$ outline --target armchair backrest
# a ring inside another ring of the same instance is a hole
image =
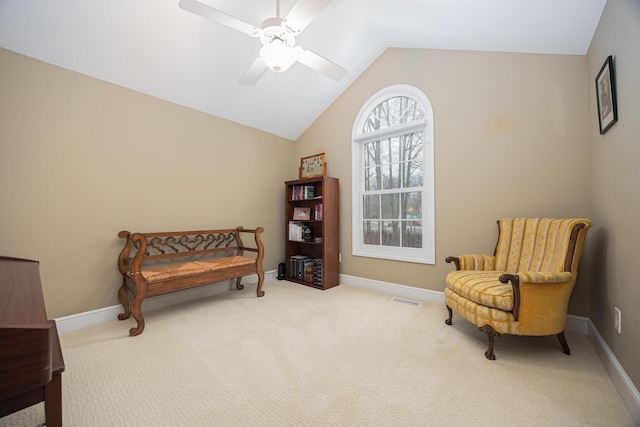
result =
[[[495,251],[496,261],[496,269],[513,274],[523,271],[554,272],[569,271],[575,274],[582,252],[583,245],[587,230],[592,225],[588,219],[580,218],[568,218],[564,219],[550,218],[503,218],[498,221],[499,229],[499,236]]]

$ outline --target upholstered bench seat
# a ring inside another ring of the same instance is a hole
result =
[[[200,275],[204,273],[247,265],[255,265],[256,260],[252,258],[241,256],[230,257],[208,260],[164,265],[155,267],[142,269],[140,273],[148,283],[152,283],[172,279]],[[131,273],[127,271],[127,276],[131,278]]]

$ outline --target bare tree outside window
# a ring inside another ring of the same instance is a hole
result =
[[[431,264],[435,263],[434,168],[433,110],[427,97],[417,88],[406,85],[394,85],[383,89],[372,96],[362,107],[354,123],[352,145],[352,186],[353,194],[352,241],[353,255],[394,260]]]
[[[412,132],[370,142],[364,143],[365,186],[363,196],[364,213],[363,218],[363,231],[364,243],[387,246],[412,247],[422,247],[422,191],[415,191],[416,187],[421,188],[423,184],[423,132]],[[410,97],[401,96],[388,99],[376,107],[365,122],[364,131],[366,133],[413,122],[424,118],[424,112],[419,103]]]

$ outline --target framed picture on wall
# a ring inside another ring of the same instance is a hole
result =
[[[600,134],[604,134],[618,119],[617,110],[615,78],[612,56],[609,56],[605,61],[597,76],[595,81],[598,113]]]
[[[299,178],[306,178],[320,176],[324,176],[326,173],[326,160],[325,153],[321,153],[310,156],[301,158],[299,173]]]

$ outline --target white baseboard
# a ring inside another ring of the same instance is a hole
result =
[[[229,291],[235,289],[235,279],[231,281],[224,281],[212,284],[156,296],[144,300],[144,310],[149,311],[185,302],[196,299],[208,297]],[[55,319],[58,331],[61,334],[108,322],[116,319],[118,314],[124,312],[120,304],[112,306],[58,318]],[[251,275],[243,277],[243,283],[257,283],[257,275]],[[265,281],[276,277],[276,270],[265,272]]]
[[[434,291],[415,287],[391,283],[342,274],[339,274],[339,282],[344,285],[357,287],[369,290],[381,292],[404,298],[430,302],[440,304],[444,304],[444,296],[443,292]]]
[[[589,336],[592,343],[601,360],[636,424],[640,426],[640,394],[605,341],[589,318],[572,315],[568,315],[565,330],[574,332]],[[363,288],[368,290],[377,291],[405,298],[430,302],[444,304],[444,292],[429,290],[346,275],[340,274],[340,283],[345,285]]]
[[[606,342],[593,323],[589,319],[588,324],[588,335],[594,347],[620,395],[628,409],[636,425],[640,426],[640,393],[631,380],[611,350]]]

